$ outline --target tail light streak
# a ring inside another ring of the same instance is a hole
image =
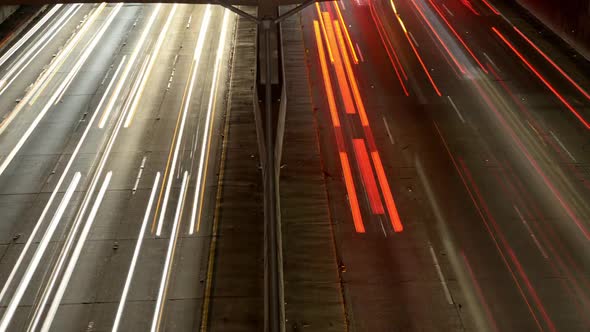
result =
[[[377,152],[369,122],[352,67],[346,49],[343,36],[337,21],[334,21],[334,29],[328,22],[329,14],[324,12],[329,42],[333,45],[334,64],[336,73],[338,73],[338,68],[344,63],[348,80],[350,84],[357,108],[360,120],[365,134],[373,163],[377,174],[377,178],[383,194],[391,223],[395,232],[400,232],[404,230],[398,214],[384,169],[378,152]],[[358,200],[353,180],[347,153],[339,145],[340,157],[352,211],[356,229],[358,233],[362,222],[360,210],[358,206]],[[316,38],[320,55],[320,63],[322,67],[322,72],[328,73],[327,68],[323,54],[323,48],[320,42],[319,35],[319,28],[316,28]],[[340,127],[335,127],[337,141],[342,135]],[[374,198],[373,203],[378,212],[375,192],[371,192],[369,195]],[[344,98],[343,90],[341,85],[341,92]],[[330,82],[325,80],[325,84]],[[357,162],[361,162],[357,157]]]
[[[450,30],[476,62],[482,70],[483,72],[487,74],[487,71],[485,67],[480,61],[474,53],[465,42],[461,36],[459,34],[453,27],[443,14],[438,7],[432,0],[428,0],[431,5],[443,20]]]
[[[565,78],[582,94],[583,94],[585,98],[590,100],[590,94],[577,84],[569,75],[550,58],[537,46],[525,35],[516,27],[513,27],[516,32],[530,45],[540,54],[544,57],[543,58],[547,61]]]
[[[340,29],[336,21],[333,21],[337,24],[333,26],[330,16],[329,12],[324,12],[324,21],[328,38],[328,45],[331,45],[334,58],[334,67],[337,79],[339,85],[343,100],[345,110],[347,114],[354,114],[355,110],[349,86],[347,82],[347,78],[343,68],[344,68],[336,40],[334,36],[334,29]],[[350,81],[350,85],[357,83]]]
[[[336,138],[338,143],[339,155],[343,173],[354,225],[357,233],[364,233],[365,230],[353,180],[347,155],[341,142],[342,138],[340,123],[336,107],[329,74],[326,62],[323,44],[320,32],[318,21],[314,21],[314,28],[318,49],[320,65],[322,69],[323,79],[328,96],[328,101]]]
[[[398,13],[393,0],[390,0],[390,3],[396,17],[401,27],[404,32],[404,34],[414,53],[430,82],[437,95],[440,97],[442,95],[435,82],[430,74],[428,69],[425,64],[418,52],[414,44],[409,36],[408,32],[399,14]]]
[[[492,31],[499,37],[526,66],[530,70],[566,107],[586,128],[586,129],[590,129],[590,123],[582,117],[582,115],[570,105],[568,101],[541,75],[524,57],[507,39],[504,35],[499,32],[495,27],[492,27]]]
[[[344,32],[348,45],[350,51],[353,58],[355,64],[359,64],[359,60],[356,53],[352,43],[348,29],[345,23],[339,7],[339,2],[334,2],[334,6],[336,10],[338,18]]]

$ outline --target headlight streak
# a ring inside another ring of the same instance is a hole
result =
[[[0,166],[0,176],[2,175],[8,166],[30,136],[40,122],[53,105],[54,102],[61,93],[61,91],[65,85],[70,80],[67,76],[66,78],[61,84],[47,103],[39,113],[29,127],[21,137],[17,144],[5,158]],[[78,67],[83,65],[106,31],[123,5],[117,5],[113,10],[96,35],[92,42],[79,59],[74,68]],[[23,107],[26,102],[26,98],[17,107]],[[73,72],[71,72],[67,75],[71,76]],[[4,127],[0,128],[1,133]]]
[[[81,137],[68,162],[49,199],[46,204],[44,209],[20,254],[15,264],[0,293],[0,300],[1,302],[9,288],[12,281],[32,243],[46,215],[65,179],[67,174],[80,150],[82,145],[85,141],[91,127],[98,114],[98,108],[97,108],[91,118],[84,132]],[[120,67],[125,60],[124,56],[119,67]]]
[[[182,112],[179,114],[180,128],[178,122],[175,131],[170,152],[172,154],[172,163],[170,166],[170,154],[168,159],[164,176],[164,181],[167,179],[168,181],[166,185],[162,207],[158,220],[156,232],[156,236],[160,236],[162,229],[167,207],[171,186],[174,179],[174,174],[178,157],[179,150],[182,140],[185,123],[189,108],[199,67],[202,52],[211,17],[211,5],[207,5],[194,53],[193,60],[191,65],[190,78],[188,83],[185,88],[183,99]],[[159,208],[163,187],[160,192],[156,212],[154,216],[154,222]],[[176,131],[179,127],[178,136]],[[171,174],[167,177],[169,170]],[[174,145],[174,150],[171,149]]]
[[[0,331],[3,332],[7,331],[14,314],[31,280],[52,237],[65,211],[81,177],[81,173],[77,172],[74,176],[65,194],[35,251],[31,260],[8,305],[0,322]]]
[[[130,57],[129,61],[123,72],[122,76],[117,85],[114,93],[111,97],[102,116],[98,126],[102,129],[105,125],[110,113],[112,110],[116,101],[117,101],[119,95],[123,89],[125,81],[126,81],[137,58],[146,41],[150,31],[160,11],[162,4],[158,4],[152,13],[146,27],[143,31],[138,43],[135,47],[134,51]]]
[[[40,331],[43,332],[48,332],[50,328],[67,286],[72,275],[80,255],[96,216],[110,182],[112,175],[112,171],[109,171],[106,176],[100,189],[94,204],[87,218],[86,223],[80,234],[78,241],[68,264],[52,302],[49,308],[45,319]]]
[[[77,213],[59,257],[58,261],[55,266],[51,278],[51,282],[46,286],[48,295],[50,293],[68,256],[68,254],[75,240],[75,235],[82,224],[82,220],[91,201],[91,199],[109,157],[112,149],[120,131],[126,114],[124,109],[119,116],[112,133],[102,154],[98,165],[95,171],[88,189],[85,195],[81,206]],[[62,278],[59,287],[51,305],[46,319],[41,330],[49,328],[53,319],[60,300],[57,296],[62,296],[71,275],[66,278]],[[76,263],[71,257],[65,272],[71,274],[71,270],[75,268]],[[78,247],[84,245],[80,243],[81,235],[74,251],[73,258]],[[81,234],[82,234],[88,225],[88,220]],[[107,175],[110,181],[110,176]],[[91,210],[90,215],[93,215]]]
[[[72,36],[65,48],[61,50],[56,58],[51,62],[50,66],[46,71],[42,77],[38,80],[30,91],[31,97],[27,104],[32,106],[42,93],[54,76],[59,70],[71,53],[81,40],[87,31],[100,15],[107,5],[106,3],[101,3],[92,13],[88,19],[86,19],[80,30]],[[92,37],[90,42],[85,46],[86,50],[96,37]],[[99,34],[97,32],[94,36]]]
[[[2,95],[28,66],[37,56],[53,39],[76,13],[80,9],[82,5],[73,5],[55,22],[50,27],[46,33],[37,40],[35,44],[26,51],[10,68],[0,81],[0,95]]]
[[[74,36],[75,38],[69,40],[64,49],[62,49],[56,58],[52,60],[50,67],[44,71],[34,84],[32,89],[28,91],[22,99],[16,106],[0,124],[0,136],[5,131],[8,126],[24,108],[34,96],[39,85],[44,84],[44,82],[53,76],[51,72],[62,57],[66,57],[70,54],[63,50],[69,50],[72,44],[76,43],[76,37],[85,32],[85,27],[93,23],[95,15],[98,15],[100,10],[95,10],[90,19],[85,21],[86,22],[82,29]],[[100,9],[105,8],[101,4]],[[0,175],[3,173],[0,167]]]
[[[145,87],[148,81],[154,65],[157,59],[166,36],[178,6],[178,4],[174,4],[168,16],[166,23],[161,31],[147,66],[147,68],[143,74],[140,78],[141,83],[138,88],[137,92],[133,95],[134,97],[126,120],[124,124],[124,128],[128,128],[132,121]]]
[[[184,203],[186,196],[188,177],[188,171],[185,171],[183,177],[182,183],[179,194],[177,208],[175,213],[173,226],[170,238],[164,265],[155,308],[151,328],[151,332],[156,332],[160,330],[160,325],[163,314],[165,297],[167,292],[170,275],[179,232],[179,228],[180,222],[184,208]]]
[[[198,221],[196,226],[197,232],[199,231],[201,218],[200,210],[202,206],[204,186],[205,181],[203,179],[207,172],[208,166],[208,159],[211,137],[212,117],[215,111],[215,105],[217,97],[219,73],[221,69],[221,65],[227,32],[229,19],[231,12],[225,8],[223,17],[222,28],[219,40],[214,68],[215,72],[212,80],[205,125],[204,129],[199,161],[199,166],[197,174],[197,178],[190,225],[189,234],[193,235],[195,228],[195,220],[197,216],[197,211],[199,214]]]
[[[139,255],[144,238],[148,222],[148,221],[159,182],[160,176],[160,172],[157,172],[153,185],[144,217],[138,236],[138,238],[124,286],[121,297],[112,329],[112,332],[117,332],[118,330],[125,305],[128,293],[133,276],[135,268]]]
[[[15,52],[19,50],[22,45],[29,40],[31,36],[37,32],[40,28],[44,27],[45,23],[64,5],[62,4],[55,4],[49,12],[44,15],[42,19],[38,22],[21,38],[4,54],[0,58],[0,66],[2,66]]]

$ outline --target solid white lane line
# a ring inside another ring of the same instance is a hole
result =
[[[65,179],[67,174],[79,152],[98,114],[99,109],[97,108],[94,113],[71,156],[61,176],[44,209],[28,239],[15,264],[0,293],[0,303],[10,286],[11,283],[33,241],[46,215]],[[125,58],[122,59],[121,64],[124,62]]]
[[[115,91],[113,95],[110,99],[103,114],[99,123],[99,128],[103,128],[117,100],[119,95],[124,88],[124,84],[127,79],[136,60],[145,42],[161,8],[162,4],[161,3],[157,5],[149,19],[147,24],[141,35],[138,43],[135,47],[134,51],[130,57],[129,61],[123,72],[122,76],[117,85]]]
[[[141,248],[147,226],[155,195],[159,182],[160,176],[160,172],[157,172],[152,189],[146,210],[141,228],[139,232],[138,239],[133,255],[128,273],[123,290],[117,311],[112,330],[112,332],[117,332],[123,312],[125,306],[128,293],[133,276],[135,268]]]
[[[92,208],[82,231],[80,234],[78,241],[60,283],[53,300],[50,306],[45,320],[41,328],[41,332],[47,332],[50,328],[60,303],[78,260],[83,247],[90,230],[109,184],[112,176],[112,171],[109,171],[106,176],[97,196],[95,203]]]
[[[390,141],[393,146],[395,143],[395,142],[392,135],[388,125],[387,121],[385,117],[383,117],[383,121]]]
[[[532,231],[532,230],[525,219],[516,205],[513,206],[519,217],[522,222],[529,233],[529,234],[533,240],[533,241],[545,259],[548,259],[548,256],[546,252],[542,247],[538,241],[538,240]]]
[[[190,82],[188,86],[187,96],[183,102],[182,117],[178,136],[173,156],[171,167],[170,166],[171,173],[168,178],[161,210],[157,226],[156,235],[160,237],[167,207],[167,203],[172,183],[174,179],[174,175],[180,146],[182,141],[182,136],[186,119],[199,66],[201,56],[204,45],[206,34],[208,29],[211,16],[211,6],[207,4],[205,15],[203,19],[196,46],[193,61],[193,70],[190,77]]]
[[[53,39],[59,32],[76,13],[83,6],[78,4],[69,8],[64,15],[62,15],[54,25],[52,25],[45,35],[41,37],[33,47],[29,48],[25,54],[20,57],[16,63],[12,65],[8,71],[0,81],[0,87],[1,89],[0,94],[1,96],[20,75],[37,56]]]
[[[452,305],[453,304],[453,300],[449,290],[448,287],[447,283],[442,272],[442,270],[438,261],[437,257],[431,244],[429,242],[429,248],[434,264],[436,270],[440,280],[440,282],[443,288],[448,304]]]
[[[40,28],[45,26],[45,24],[64,4],[56,4],[49,12],[42,17],[42,19],[38,22],[21,38],[4,54],[0,58],[0,66],[2,66],[25,42],[29,40],[32,35],[37,32]],[[45,33],[45,35],[49,33]]]
[[[158,295],[151,327],[151,331],[155,332],[159,330],[159,324],[161,319],[164,299],[164,295],[167,289],[172,264],[173,254],[175,250],[178,236],[178,231],[186,193],[188,177],[188,171],[185,171],[183,177],[181,188],[179,193],[178,202],[173,224],[172,233],[171,233],[168,247],[159,288]]]
[[[17,144],[5,158],[0,166],[0,176],[1,176],[21,148],[28,139],[37,126],[52,106],[54,102],[61,92],[61,88],[59,87],[56,92],[50,99],[43,109],[39,112],[37,116],[26,131],[21,137]],[[113,10],[91,43],[79,59],[75,67],[82,66],[85,62],[98,43],[98,42],[104,34],[112,22],[122,6],[123,5],[117,5]],[[68,78],[62,82],[62,87],[67,84]],[[68,74],[71,75],[72,71]],[[22,104],[24,100],[20,102]]]
[[[16,309],[20,302],[29,284],[54,233],[58,225],[60,220],[63,215],[70,200],[81,177],[81,173],[77,172],[69,186],[63,198],[47,228],[21,280],[18,285],[14,294],[10,301],[0,322],[0,331],[3,332],[7,331]]]
[[[552,130],[549,131],[552,136],[555,140],[574,162],[577,162],[573,155],[570,152],[560,140],[555,134]]]
[[[460,119],[462,123],[465,123],[465,121],[462,115],[457,107],[451,98],[451,96],[447,96],[448,99],[452,107],[453,108]]]
[[[200,154],[199,167],[197,175],[197,179],[195,188],[195,192],[192,210],[189,234],[193,235],[195,228],[195,223],[197,212],[200,214],[201,198],[203,187],[205,181],[203,179],[206,171],[205,160],[208,156],[211,137],[212,115],[214,112],[214,106],[216,98],[218,84],[217,84],[220,68],[221,70],[221,61],[223,57],[223,53],[228,26],[228,22],[231,12],[225,8],[223,18],[222,29],[219,40],[214,68],[214,75],[211,86],[211,92],[209,98],[207,114],[204,129],[201,149]],[[200,222],[197,225],[197,231],[199,230]]]

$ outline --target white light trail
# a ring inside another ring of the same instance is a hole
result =
[[[39,112],[37,116],[26,131],[21,137],[17,144],[5,158],[0,166],[0,177],[30,136],[45,115],[53,105],[55,101],[60,94],[63,87],[70,80],[67,76],[60,86],[50,99],[43,109]],[[112,22],[122,6],[122,4],[118,4],[113,10],[95,37],[82,55],[78,60],[74,69],[69,75],[75,72],[75,68],[83,65],[102,37]],[[24,99],[21,103],[26,102]],[[2,129],[0,128],[0,134]]]
[[[176,210],[173,227],[167,251],[165,262],[162,273],[162,277],[160,285],[155,309],[151,328],[151,332],[155,332],[159,330],[159,324],[161,317],[163,308],[164,294],[166,291],[169,279],[172,260],[176,246],[176,242],[178,237],[178,230],[183,209],[184,201],[186,196],[186,192],[188,177],[188,171],[185,171],[184,173]]]
[[[124,128],[126,128],[130,125],[135,113],[140,99],[145,87],[162,46],[172,21],[177,8],[179,4],[174,4],[169,14],[166,22],[163,28],[160,33],[155,45],[154,50],[150,59],[146,70],[144,74],[141,78],[141,83],[131,105],[131,108],[124,125]]]
[[[124,84],[137,58],[139,53],[142,48],[153,25],[162,6],[162,4],[158,4],[154,10],[148,22],[146,27],[143,31],[138,43],[134,50],[126,67],[123,73],[121,78],[118,83],[114,94],[111,98],[108,103],[105,111],[99,123],[99,128],[103,128],[114,105],[124,86]]]
[[[31,36],[37,32],[40,28],[45,26],[45,24],[64,4],[57,4],[45,15],[44,15],[42,19],[38,22],[3,55],[0,58],[0,66],[2,66],[25,42],[29,40]]]
[[[110,170],[106,176],[102,186],[99,191],[94,205],[89,215],[86,223],[81,233],[76,246],[73,252],[68,265],[61,280],[60,285],[49,308],[46,318],[40,331],[45,332],[49,331],[54,318],[60,303],[70,279],[88,235],[108,186],[112,176],[112,172]]]
[[[197,211],[201,204],[200,205],[202,195],[203,179],[206,171],[205,160],[208,155],[208,152],[210,144],[211,120],[214,109],[215,98],[217,90],[217,84],[223,52],[224,50],[230,12],[229,10],[225,10],[219,42],[216,55],[214,76],[212,81],[211,92],[209,98],[208,107],[204,129],[198,169],[197,179],[191,217],[189,234],[193,235],[195,228],[195,224]],[[199,229],[199,225],[197,225],[197,230]]]
[[[7,279],[0,294],[0,302],[1,302],[10,286],[12,281],[32,243],[46,215],[65,179],[67,174],[80,150],[83,143],[84,143],[90,129],[98,114],[98,107],[95,111],[71,156],[47,203],[42,213],[28,239],[8,278]],[[124,56],[119,67],[120,67],[125,60]]]
[[[20,57],[16,63],[14,63],[0,81],[0,95],[2,95],[18,77],[38,55],[53,39],[76,13],[83,5],[77,4],[68,9],[65,14],[60,17],[39,40]]]
[[[16,309],[20,302],[34,274],[49,243],[70,200],[81,177],[81,173],[77,172],[69,186],[63,198],[47,228],[22,278],[17,287],[15,292],[8,305],[0,323],[0,331],[3,332],[7,331]]]
[[[141,228],[138,237],[138,239],[133,255],[129,270],[125,283],[115,318],[113,327],[111,332],[117,332],[119,327],[120,322],[126,302],[127,297],[130,286],[133,276],[135,268],[141,248],[144,237],[145,231],[147,227],[148,221],[159,182],[160,176],[160,172],[157,172],[152,189],[146,210]]]
[[[192,67],[193,69],[191,73],[190,80],[183,103],[182,116],[178,139],[176,143],[171,168],[170,166],[171,173],[168,178],[165,191],[164,198],[157,226],[156,235],[160,237],[167,207],[167,203],[172,183],[174,179],[174,174],[180,146],[181,145],[184,126],[189,107],[192,94],[198,70],[200,60],[211,15],[211,5],[207,5],[205,15],[201,27],[195,50]]]

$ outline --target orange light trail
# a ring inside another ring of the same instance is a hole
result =
[[[388,212],[393,228],[395,232],[403,232],[403,226],[400,219],[388,182],[378,151],[372,151],[371,154],[377,175],[384,197]]]
[[[314,20],[314,28],[322,72],[326,89],[328,96],[328,101],[329,105],[340,157],[341,165],[346,187],[354,225],[356,232],[361,233],[365,232],[364,226],[352,175],[347,155],[344,150],[344,146],[340,123],[336,107],[327,64],[325,58],[325,54],[318,22]]]
[[[360,169],[363,182],[365,186],[373,214],[384,214],[384,209],[380,197],[375,178],[369,159],[365,144],[363,139],[353,139],[353,144],[357,161]]]
[[[357,64],[359,63],[357,55],[352,43],[349,33],[348,28],[347,28],[340,10],[338,2],[334,2],[334,6],[336,9],[337,15],[344,31],[346,39],[347,40],[350,52],[353,58],[354,63]]]
[[[318,46],[319,58],[321,66],[323,76],[324,86],[327,94],[328,102],[329,107],[332,121],[334,127],[340,127],[340,121],[338,116],[337,111],[332,85],[327,66],[325,58],[325,54],[324,49],[322,44],[320,43],[322,39],[321,35],[318,21],[314,19],[314,28],[316,39],[318,42]]]
[[[469,1],[470,0],[461,0],[461,3],[473,13],[478,16],[480,16],[479,12],[477,12],[473,6]]]
[[[363,225],[361,213],[351,171],[350,166],[346,152],[340,152],[340,158],[343,170],[345,180],[345,184],[347,189],[349,201],[352,210],[353,220],[356,232],[360,233],[364,233],[365,231],[364,225]]]
[[[334,61],[333,55],[331,49],[331,48],[328,42],[326,30],[325,26],[321,12],[320,7],[318,2],[316,2],[315,5],[321,27],[326,44],[327,49],[331,63],[335,62]]]
[[[372,3],[369,6],[373,20],[376,24],[378,32],[391,63],[393,67],[404,92],[406,96],[409,96],[409,91],[408,91],[402,78],[400,75],[400,71],[403,75],[405,80],[407,80],[407,76],[396,53],[394,48],[389,39],[384,37],[385,32],[380,18],[375,15],[374,9]],[[400,70],[397,70],[399,65]],[[391,56],[393,52],[393,57]]]
[[[552,60],[541,50],[525,35],[516,27],[513,27],[516,32],[524,39],[539,53],[557,70],[571,83],[574,87],[588,99],[590,99],[590,94],[589,94],[582,88],[566,73]]]
[[[414,0],[411,0],[412,3],[415,7],[423,19],[434,34],[440,43],[451,58],[452,60],[462,73],[466,72],[464,68],[458,61],[452,53],[448,48],[446,44],[441,38],[430,22],[426,17],[421,8],[416,4]]]
[[[355,108],[353,103],[351,93],[347,81],[339,51],[334,36],[333,28],[329,12],[323,12],[327,35],[328,33],[328,40],[333,49],[334,61],[334,66],[338,82],[342,96],[345,108],[346,114],[355,114]],[[338,28],[338,25],[335,26]]]
[[[400,232],[404,230],[391,192],[379,154],[376,149],[372,132],[370,128],[369,122],[364,105],[356,81],[348,56],[345,51],[345,47],[341,32],[337,24],[335,27],[338,37],[340,48],[344,56],[344,61],[357,105],[361,122],[371,150],[371,154],[388,211],[389,216],[395,232]],[[328,29],[328,34],[332,42],[334,38],[334,33],[329,26]],[[336,62],[339,62],[339,55],[338,50],[335,50]]]
[[[534,68],[514,46],[493,26],[492,29],[501,39],[521,60],[541,81],[570,111],[586,128],[586,129],[590,129],[590,124],[566,101],[564,97],[560,95],[552,85]]]
[[[443,96],[435,83],[426,66],[418,52],[407,31],[403,22],[397,12],[397,10],[393,1],[394,0],[390,0],[390,3],[394,11],[396,17],[401,27],[404,32],[404,34],[421,65],[430,82],[438,96]]]
[[[496,15],[500,15],[500,12],[495,9],[487,0],[482,0],[483,3]]]
[[[434,4],[432,0],[429,0],[430,3],[435,10],[443,20],[455,36],[476,62],[480,67],[483,71],[483,72],[487,74],[488,72],[485,67],[479,60],[458,33],[453,27],[440,10],[436,4]]]
[[[364,105],[361,98],[355,75],[352,69],[345,47],[341,31],[338,25],[335,24],[336,35],[338,36],[338,43],[343,56],[343,60],[348,78],[352,91],[355,102],[359,112],[359,116],[361,121],[362,126],[368,126],[369,124]],[[335,37],[333,31],[329,31],[329,36],[331,41],[335,41]],[[335,20],[334,23],[338,23]]]

